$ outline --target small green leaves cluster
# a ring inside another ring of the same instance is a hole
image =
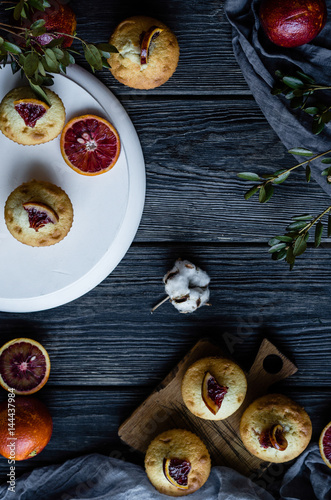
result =
[[[292,222],[287,226],[285,235],[276,236],[267,242],[270,247],[269,251],[272,255],[272,259],[277,261],[286,260],[292,271],[296,258],[304,253],[307,248],[307,243],[310,235],[309,232],[315,225],[314,240],[315,249],[320,246],[324,228],[324,223],[320,220],[328,213],[327,228],[327,236],[331,237],[331,206],[330,206],[315,218],[309,214],[304,214],[292,217]]]
[[[10,63],[13,73],[20,70],[26,77],[31,87],[39,98],[50,104],[42,87],[53,85],[54,74],[65,73],[68,66],[75,63],[74,54],[80,53],[72,49],[63,47],[64,36],[72,38],[81,44],[83,53],[93,72],[105,68],[110,68],[107,60],[112,52],[118,52],[113,45],[106,43],[94,44],[88,43],[75,35],[71,35],[55,32],[50,34],[54,38],[46,45],[41,45],[36,38],[46,32],[44,19],[39,19],[26,28],[0,24],[0,29],[14,34],[15,38],[22,39],[22,44],[18,45],[0,37],[0,64]],[[14,16],[16,20],[28,17],[31,9],[44,11],[50,4],[45,0],[21,0],[14,9]]]
[[[309,157],[309,159],[287,169],[282,169],[278,170],[272,174],[262,175],[261,176],[252,172],[241,172],[237,174],[240,179],[259,182],[247,191],[244,196],[246,200],[250,199],[255,193],[259,192],[259,203],[265,203],[270,200],[270,199],[274,193],[274,185],[278,185],[284,182],[288,178],[292,171],[301,166],[306,165],[305,173],[307,182],[309,183],[311,179],[311,170],[310,163],[315,160],[331,152],[331,150],[316,155],[315,153],[305,148],[298,147],[290,149],[288,152],[294,155],[299,156]],[[328,182],[331,181],[331,167],[327,167],[321,174],[327,177]],[[331,164],[331,158],[325,158],[321,160],[324,163]]]
[[[295,76],[289,75],[284,75],[281,71],[276,71],[276,76],[278,80],[273,89],[271,94],[276,95],[283,94],[286,99],[290,100],[290,106],[294,109],[300,109],[312,116],[313,120],[312,125],[312,131],[315,135],[321,133],[327,123],[331,122],[331,106],[328,106],[323,103],[315,102],[311,103],[310,97],[317,91],[324,90],[331,90],[331,86],[318,85],[312,77],[300,71],[296,71]]]

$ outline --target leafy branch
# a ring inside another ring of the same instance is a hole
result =
[[[251,181],[257,181],[258,183],[247,191],[244,196],[246,200],[250,199],[253,195],[259,191],[259,203],[265,203],[270,200],[270,199],[274,193],[274,185],[278,185],[284,182],[288,178],[292,171],[306,164],[306,178],[307,182],[310,182],[311,176],[311,170],[310,163],[330,153],[331,153],[331,149],[323,153],[315,154],[310,150],[303,148],[294,148],[288,151],[288,152],[294,155],[309,157],[309,159],[299,163],[287,169],[282,169],[278,170],[272,174],[262,175],[261,176],[252,172],[242,172],[237,174],[238,177],[244,180]],[[326,176],[329,183],[331,180],[331,167],[327,167],[322,173],[322,175]],[[321,162],[329,164],[331,163],[331,158],[324,158]]]
[[[38,37],[46,32],[45,19],[40,19],[26,27],[0,23],[0,30],[14,37],[15,43],[4,36],[0,36],[0,65],[10,63],[13,74],[20,70],[26,77],[31,87],[38,97],[47,102],[47,97],[42,87],[53,85],[54,74],[65,73],[68,66],[75,63],[74,54],[80,53],[63,45],[64,39],[69,37],[81,44],[81,48],[85,58],[93,72],[105,68],[110,68],[107,60],[112,52],[119,52],[113,45],[106,43],[93,44],[85,41],[75,34],[71,35],[66,33],[56,32],[47,32],[53,39],[45,45],[38,41]],[[13,8],[13,16],[16,21],[30,18],[30,14],[36,10],[44,11],[51,5],[45,0],[20,0]]]
[[[286,99],[290,100],[290,105],[292,109],[301,109],[313,117],[312,130],[313,134],[319,134],[324,128],[326,124],[330,122],[331,118],[331,106],[328,106],[323,103],[315,102],[311,103],[310,97],[317,91],[331,90],[331,86],[320,85],[315,82],[314,78],[300,71],[296,71],[296,76],[289,75],[285,75],[280,71],[276,70],[276,76],[278,80],[273,89],[271,94],[276,95],[283,94]]]
[[[314,218],[313,216],[306,214],[292,217],[292,221],[286,229],[287,232],[283,235],[272,238],[268,243],[270,247],[269,251],[272,255],[272,260],[286,260],[292,271],[296,257],[297,257],[305,252],[307,248],[307,242],[309,238],[309,232],[315,225],[314,244],[315,248],[319,247],[321,242],[324,226],[321,220],[328,213],[327,230],[327,236],[331,237],[331,206],[330,206]]]

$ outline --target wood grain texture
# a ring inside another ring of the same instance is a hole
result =
[[[117,428],[141,402],[148,395],[148,391],[135,388],[101,389],[93,389],[83,390],[77,387],[65,390],[61,389],[42,389],[38,396],[48,407],[53,418],[54,427],[52,437],[48,445],[38,456],[23,462],[16,462],[17,477],[23,473],[44,465],[63,462],[68,459],[81,455],[95,452],[136,463],[143,464],[143,456],[122,443],[117,436]],[[299,391],[294,388],[287,388],[286,394],[304,407],[311,417],[313,425],[313,441],[317,439],[323,428],[329,420],[331,408],[330,404],[331,396],[330,388],[324,391],[311,389]],[[0,456],[0,482],[5,482],[8,471],[8,461]],[[1,392],[1,401],[6,396]]]
[[[171,428],[184,428],[194,432],[203,440],[209,451],[214,465],[223,465],[232,468],[249,477],[253,474],[262,474],[270,464],[266,463],[250,454],[243,445],[239,432],[240,422],[244,411],[255,399],[265,394],[269,386],[288,377],[297,371],[296,367],[266,339],[263,339],[253,364],[247,375],[247,392],[246,397],[237,411],[224,420],[216,421],[205,420],[197,417],[190,412],[184,403],[181,393],[182,380],[188,368],[198,360],[210,356],[218,356],[223,357],[227,355],[214,344],[206,340],[199,341],[161,383],[156,389],[133,413],[119,428],[119,435],[122,440],[133,448],[145,453],[152,439],[156,438],[160,433]],[[279,372],[272,374],[264,369],[264,362],[269,356],[275,356],[281,361],[282,365]],[[154,431],[149,430],[154,423]]]
[[[329,293],[331,275],[328,248],[310,249],[298,259],[297,265],[291,273],[286,263],[272,262],[265,246],[244,247],[233,245],[182,245],[171,244],[162,247],[150,245],[134,245],[114,272],[101,284],[83,297],[71,303],[52,310],[32,314],[0,314],[1,330],[3,342],[23,334],[41,341],[51,356],[52,368],[48,385],[72,385],[109,386],[142,385],[152,387],[158,384],[200,337],[209,337],[228,350],[248,370],[261,339],[266,336],[299,367],[298,373],[289,379],[286,385],[319,386],[329,387],[330,381],[330,363],[320,361],[331,359]],[[151,315],[150,310],[164,295],[163,276],[171,267],[178,256],[187,257],[207,271],[211,278],[211,307],[203,307],[191,315],[180,314],[168,302]]]

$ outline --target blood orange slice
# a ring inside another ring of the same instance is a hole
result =
[[[118,158],[120,151],[120,138],[115,128],[106,120],[100,117],[93,115],[84,115],[71,119],[63,129],[60,142],[62,155],[67,164],[74,170],[80,174],[92,176],[101,174],[110,170],[115,164]]]
[[[33,394],[43,387],[49,378],[50,368],[50,360],[47,352],[43,346],[38,342],[28,338],[18,338],[8,342],[0,348],[0,383],[2,387],[8,391],[14,390],[16,394],[24,395]]]
[[[14,101],[14,107],[15,109],[24,121],[27,126],[33,128],[35,127],[37,121],[45,114],[49,107],[46,103],[37,99],[31,98],[25,98]]]
[[[191,470],[191,466],[190,461],[176,458],[168,459],[170,458],[165,458],[163,463],[163,467],[165,476],[171,484],[175,486],[180,489],[188,489],[188,475]]]
[[[329,422],[322,432],[319,441],[319,446],[321,455],[323,459],[327,466],[331,468],[331,422]]]

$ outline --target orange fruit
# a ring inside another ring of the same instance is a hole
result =
[[[33,394],[43,387],[49,378],[50,370],[50,360],[47,352],[43,346],[37,341],[27,338],[18,338],[8,342],[1,347],[0,352],[0,383],[2,387],[8,391],[13,390],[15,394],[24,395]]]
[[[48,443],[51,437],[53,427],[52,418],[46,406],[40,401],[32,397],[18,397],[8,399],[0,404],[0,454],[6,458],[18,461],[30,458],[40,453]]]
[[[320,436],[319,443],[320,452],[323,459],[327,466],[331,468],[331,422],[329,422],[323,430]]]
[[[163,465],[164,471],[165,476],[171,484],[175,486],[179,489],[188,489],[188,475],[191,469],[191,465],[189,461],[181,459],[175,458],[166,458]]]
[[[102,174],[110,170],[115,164],[118,158],[120,151],[120,138],[115,128],[106,120],[100,117],[93,115],[83,115],[72,119],[67,123],[62,132],[60,142],[61,152],[63,157],[66,162],[72,169],[81,174],[90,176]]]
[[[22,118],[27,126],[33,128],[36,124],[37,120],[41,118],[45,114],[49,107],[46,103],[40,100],[32,98],[23,98],[25,99],[14,100],[14,108]]]
[[[141,65],[147,64],[148,57],[149,53],[150,45],[155,38],[164,30],[155,26],[152,26],[144,35],[141,44],[141,50],[140,55],[141,61]]]

